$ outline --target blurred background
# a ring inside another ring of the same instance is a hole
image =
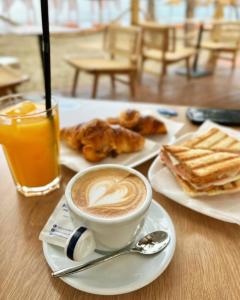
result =
[[[238,24],[240,16],[240,1],[234,0],[132,0],[49,0],[49,17],[52,28],[51,40],[52,44],[52,81],[53,89],[56,94],[71,95],[71,88],[74,74],[72,67],[63,59],[69,56],[88,57],[95,57],[102,49],[104,31],[109,24],[137,25],[143,22],[152,22],[165,26],[172,26],[177,29],[175,40],[180,49],[182,45],[196,49],[196,44],[199,37],[199,28],[202,23],[207,29],[202,40],[209,40],[211,36],[211,30],[216,22],[230,22]],[[148,72],[144,73],[142,81],[137,83],[137,89],[135,97],[130,97],[126,85],[117,85],[115,92],[110,88],[111,84],[107,76],[101,77],[98,93],[98,98],[131,100],[136,101],[162,102],[172,104],[237,107],[240,96],[239,89],[239,59],[237,55],[234,69],[228,59],[219,60],[215,69],[208,76],[193,78],[188,82],[184,76],[180,76],[176,73],[182,66],[182,61],[171,67],[160,89],[158,77],[160,70],[160,66],[154,62],[148,64]],[[40,0],[0,0],[0,66],[13,68],[16,73],[27,76],[21,85],[17,86],[17,90],[26,92],[31,91],[43,91],[41,58],[39,52],[39,40],[41,20]],[[80,77],[76,95],[83,98],[91,97],[92,76],[84,73]],[[205,49],[200,49],[198,60],[199,68],[209,69],[210,52]],[[0,89],[4,85],[5,75],[0,73]],[[2,95],[8,91],[2,89]],[[221,39],[221,43],[227,42]]]

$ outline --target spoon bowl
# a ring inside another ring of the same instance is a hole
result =
[[[145,236],[137,242],[134,248],[131,248],[131,252],[137,252],[146,255],[150,255],[155,254],[161,251],[162,250],[168,245],[170,241],[170,237],[167,232],[163,231],[155,231]]]

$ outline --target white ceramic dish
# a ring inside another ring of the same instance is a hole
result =
[[[234,223],[240,225],[240,193],[231,194],[225,195],[210,196],[205,196],[193,198],[186,194],[184,192],[178,184],[175,179],[171,172],[163,165],[159,155],[153,162],[149,169],[148,173],[148,177],[152,186],[154,190],[164,195],[172,200],[197,212],[204,214],[213,218],[227,222]],[[182,142],[191,139],[195,133],[189,133],[176,140],[173,144],[178,144]]]
[[[103,295],[116,295],[131,292],[141,288],[150,283],[163,273],[169,264],[173,256],[175,248],[176,240],[174,227],[170,217],[167,213],[157,202],[153,201],[150,208],[149,213],[144,226],[141,232],[140,236],[144,236],[147,233],[161,229],[167,231],[171,238],[169,245],[159,254],[149,257],[131,254],[123,256],[80,273],[71,275],[61,278],[65,283],[79,290],[94,294]],[[66,267],[77,264],[64,256],[64,252],[62,248],[43,242],[43,247],[44,255],[50,267],[53,271]],[[96,257],[96,253],[86,259],[88,260]]]
[[[149,136],[147,139],[143,150],[139,152],[127,154],[122,154],[114,158],[109,157],[100,162],[100,164],[118,164],[130,167],[135,167],[152,158],[157,155],[158,155],[160,146],[170,142],[175,138],[175,134],[183,127],[183,123],[173,121],[161,116],[153,109],[143,109],[142,107],[124,102],[118,102],[86,100],[60,100],[60,124],[61,128],[75,125],[79,123],[88,121],[95,118],[105,119],[108,117],[113,117],[118,116],[119,113],[129,108],[136,108],[144,114],[150,114],[154,116],[165,123],[169,132],[164,135]],[[77,172],[91,166],[96,165],[96,163],[91,163],[85,160],[78,152],[73,150],[61,143],[61,150],[60,159],[62,164]]]
[[[112,157],[108,157],[97,163],[92,163],[87,161],[80,153],[69,148],[63,144],[61,144],[61,152],[60,159],[61,163],[76,172],[78,172],[90,167],[97,165],[106,164],[116,164],[129,167],[135,167],[152,158],[159,153],[159,144],[149,140],[146,140],[143,150],[134,153],[126,154],[121,154],[114,158]]]

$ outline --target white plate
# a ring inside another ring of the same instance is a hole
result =
[[[85,292],[101,295],[116,295],[131,292],[141,288],[155,280],[167,267],[173,256],[175,248],[176,240],[174,227],[170,217],[167,213],[157,202],[153,201],[150,207],[149,213],[140,236],[143,236],[150,232],[158,230],[164,230],[168,232],[171,239],[169,244],[161,253],[148,257],[141,255],[130,254],[115,259],[109,262],[104,263],[89,270],[79,273],[74,274],[61,278],[64,282],[75,288]],[[43,247],[44,255],[50,267],[53,271],[66,267],[75,265],[76,263],[71,261],[67,258],[65,256],[62,248],[43,242]],[[96,257],[96,253],[86,259],[91,259]]]
[[[77,172],[89,167],[100,164],[117,164],[126,166],[131,167],[135,167],[148,160],[152,158],[158,154],[160,149],[159,144],[152,141],[146,139],[145,142],[144,148],[140,151],[128,154],[121,154],[114,158],[112,157],[108,157],[101,161],[96,163],[92,163],[84,159],[84,157],[77,151],[71,149],[63,144],[61,144],[61,151],[60,160],[62,164],[73,170]]]
[[[240,193],[231,194],[227,195],[205,196],[198,197],[194,198],[186,194],[178,184],[175,179],[171,172],[163,165],[159,155],[154,161],[150,167],[148,173],[148,177],[152,186],[154,190],[164,195],[170,199],[176,202],[193,210],[206,215],[222,221],[233,223],[240,225]],[[178,144],[182,142],[191,139],[195,133],[189,133],[176,140],[174,144]]]
[[[136,105],[123,102],[97,101],[95,100],[66,100],[62,99],[60,102],[60,124],[61,128],[75,125],[79,123],[88,121],[94,118],[100,118],[105,119],[108,117],[113,117],[118,116],[118,113],[129,108],[134,108],[139,110],[144,114],[150,114],[154,116],[165,123],[168,133],[164,135],[149,136],[146,140],[143,150],[135,153],[126,154],[122,154],[114,158],[109,157],[101,161],[100,163],[110,164],[114,163],[131,167],[135,167],[152,158],[157,155],[158,155],[160,146],[174,140],[176,133],[183,127],[183,123],[176,122],[168,119],[161,116],[153,109],[150,110]],[[91,166],[96,165],[96,163],[91,163],[85,160],[78,152],[73,150],[62,144],[61,145],[61,153],[60,158],[62,164],[77,172]]]

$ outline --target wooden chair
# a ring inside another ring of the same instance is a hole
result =
[[[187,70],[187,78],[190,79],[190,59],[195,53],[195,49],[187,48],[177,49],[176,44],[176,28],[172,26],[164,26],[154,23],[144,23],[141,25],[142,29],[142,33],[141,56],[141,74],[143,73],[144,67],[145,62],[149,60],[159,62],[161,63],[160,84],[167,72],[167,68],[169,65],[177,63],[181,61],[185,61]]]
[[[210,51],[211,55],[209,62],[210,67],[214,72],[217,62],[217,60],[220,59],[228,60],[232,62],[232,70],[234,70],[236,66],[237,56],[239,50],[240,44],[240,22],[233,21],[231,22],[215,22],[212,27],[210,31],[210,38],[207,40],[202,42],[201,49]],[[225,55],[225,54],[230,55],[230,57]]]
[[[11,93],[15,93],[16,91],[16,87],[30,79],[29,78],[27,75],[21,74],[20,73],[20,72],[13,69],[9,67],[4,66],[0,66],[0,95]]]
[[[115,25],[111,25],[106,30],[104,37],[104,58],[66,58],[67,63],[75,68],[75,72],[72,90],[72,96],[76,96],[76,89],[79,75],[81,71],[94,75],[94,80],[92,94],[92,98],[95,98],[97,93],[98,82],[100,75],[109,75],[111,79],[113,89],[115,89],[115,80],[129,84],[132,97],[135,97],[135,85],[137,74],[137,62],[139,51],[141,29],[134,27],[124,27]],[[126,81],[116,77],[116,75],[127,75],[130,81]]]

